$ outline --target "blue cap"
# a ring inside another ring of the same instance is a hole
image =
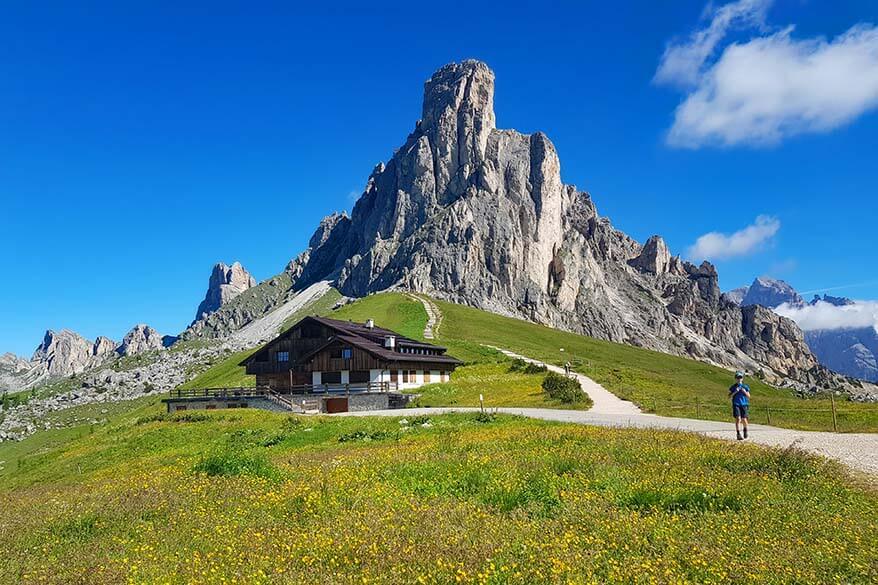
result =
[[[744,377],[744,373],[740,371],[738,371],[735,373],[735,377],[738,378],[742,378]]]

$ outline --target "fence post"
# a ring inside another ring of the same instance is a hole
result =
[[[838,433],[837,416],[835,402],[834,397],[834,393],[830,393],[832,413],[833,431]]]
[[[700,418],[700,400],[697,396],[696,399],[696,418]]]
[[[771,406],[767,407],[767,422],[770,426],[771,424],[771,414],[770,407]]]

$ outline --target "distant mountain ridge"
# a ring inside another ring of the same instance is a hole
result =
[[[878,333],[873,326],[865,327],[809,330],[804,332],[804,339],[820,363],[839,373],[872,382],[878,382]],[[784,304],[794,307],[815,306],[819,303],[824,303],[837,307],[851,306],[857,303],[849,298],[826,295],[821,296],[815,295],[807,304],[792,286],[781,280],[759,277],[748,287],[744,287],[725,293],[726,298],[739,299],[742,306],[759,305],[774,309]]]
[[[741,306],[758,305],[774,308],[784,303],[788,303],[792,305],[799,306],[804,305],[804,300],[794,288],[783,280],[777,280],[764,277],[758,277],[754,281],[746,290],[741,302]]]
[[[162,335],[152,327],[142,323],[136,325],[118,342],[104,336],[99,336],[92,342],[73,331],[65,329],[59,331],[47,330],[43,339],[29,360],[10,354],[4,354],[0,360],[0,391],[17,391],[51,380],[79,374],[105,365],[116,358],[138,355],[147,352],[161,350],[173,344],[178,338],[174,336]],[[209,280],[207,292],[197,311],[199,316],[195,323],[201,323],[248,289],[255,287],[255,280],[238,261],[229,266],[221,262],[214,266]]]

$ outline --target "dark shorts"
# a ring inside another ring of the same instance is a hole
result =
[[[749,405],[733,405],[733,418],[748,418],[749,410]]]

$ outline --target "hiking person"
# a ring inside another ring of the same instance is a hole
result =
[[[564,366],[565,371],[565,375],[568,377],[570,376],[570,363],[568,362],[566,362]]]
[[[748,437],[748,418],[750,391],[749,386],[743,383],[744,375],[740,370],[735,375],[735,382],[729,389],[728,393],[732,401],[732,409],[735,420],[735,427],[738,441]],[[742,434],[742,425],[743,427],[743,437]]]

